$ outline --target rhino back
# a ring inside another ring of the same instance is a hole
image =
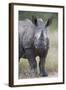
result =
[[[19,21],[18,29],[19,37],[19,45],[24,47],[25,48],[30,48],[33,42],[34,31],[35,29],[34,24],[32,23],[33,22],[28,19],[25,20],[21,21]]]

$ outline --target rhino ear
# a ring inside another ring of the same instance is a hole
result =
[[[50,17],[47,21],[45,25],[45,27],[48,27],[52,22],[52,17]]]
[[[37,21],[37,17],[36,16],[32,16],[32,21],[35,26],[39,25],[38,24]]]

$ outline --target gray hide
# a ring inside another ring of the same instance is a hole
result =
[[[47,54],[49,46],[49,42],[48,33],[47,27],[50,25],[51,19],[48,19],[48,21],[44,23],[44,21],[40,18],[36,19],[38,18],[34,17],[33,16],[32,21],[28,19],[27,19],[20,21],[19,20],[18,26],[19,40],[19,60],[21,57],[26,58],[27,58],[31,67],[32,70],[33,68],[35,72],[37,66],[35,58],[37,57],[35,56],[39,56],[40,58],[39,66],[40,70],[40,76],[47,76],[47,73],[45,71],[45,61]]]

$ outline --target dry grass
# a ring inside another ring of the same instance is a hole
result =
[[[50,73],[53,72],[51,73],[58,72],[58,38],[57,34],[59,33],[55,32],[50,33],[49,31],[50,42],[50,46],[46,60],[46,68],[49,74]]]

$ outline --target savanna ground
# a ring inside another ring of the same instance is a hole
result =
[[[46,70],[48,74],[48,77],[54,77],[58,76],[58,20],[57,22],[58,18],[58,16],[55,12],[55,14],[50,13],[46,13],[42,14],[44,13],[39,13],[39,14],[31,12],[30,14],[32,17],[32,14],[34,14],[39,17],[40,17],[44,18],[42,19],[47,18],[51,15],[55,16],[54,17],[54,20],[53,18],[52,23],[50,27],[49,26],[49,31],[48,31],[50,43],[50,49],[49,47],[48,53],[46,59],[46,65],[45,63]],[[18,66],[19,70],[19,74],[17,75],[19,75],[19,79],[26,78],[30,78],[39,77],[39,64],[38,66],[39,62],[39,57],[36,58],[37,64],[37,70],[38,74],[34,75],[36,74],[32,71],[31,72],[30,66],[27,59],[22,58],[20,59],[19,68]],[[20,19],[21,19],[25,17],[26,19],[26,16],[30,16],[28,14],[29,13],[23,12],[27,14],[24,14],[22,12],[22,15],[20,11],[19,18]]]

